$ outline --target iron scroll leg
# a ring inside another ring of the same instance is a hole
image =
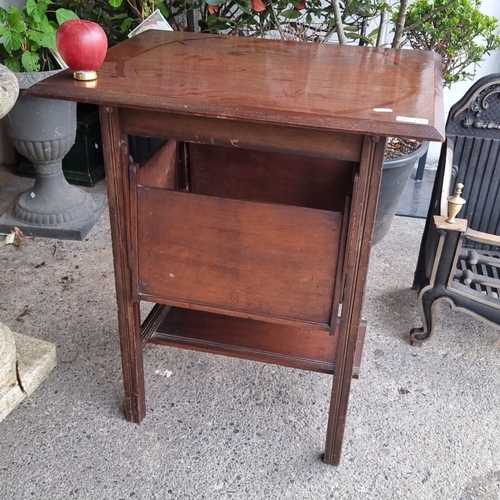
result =
[[[419,294],[418,300],[422,323],[422,327],[413,328],[410,332],[410,342],[412,346],[421,346],[424,341],[428,340],[433,333],[434,327],[434,322],[432,312],[432,308],[434,303],[439,297],[436,292],[436,289],[432,287],[425,287]]]

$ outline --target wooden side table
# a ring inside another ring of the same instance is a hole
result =
[[[440,61],[434,54],[421,51],[388,50],[275,41],[174,32],[149,31],[111,48],[95,83],[74,82],[68,70],[31,88],[30,95],[97,103],[100,108],[110,210],[127,419],[139,423],[146,412],[142,349],[147,341],[334,374],[324,461],[339,464],[351,379],[358,371],[365,324],[360,320],[386,137],[403,136],[439,141],[444,140]],[[141,165],[129,155],[128,137],[132,135],[166,139],[165,145]],[[139,305],[142,299],[157,304],[141,325]]]

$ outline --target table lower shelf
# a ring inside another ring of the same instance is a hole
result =
[[[331,336],[328,330],[315,325],[291,326],[174,307],[157,304],[143,323],[142,336],[145,342],[202,351],[318,372],[333,374],[336,345],[336,338]],[[366,322],[362,321],[359,328],[357,345],[354,362],[353,377],[358,378],[366,327]]]

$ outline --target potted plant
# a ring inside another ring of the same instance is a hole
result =
[[[0,7],[0,57],[4,65],[15,73],[37,73],[61,69],[54,57],[53,52],[56,48],[55,37],[58,26],[67,20],[79,18],[75,13],[66,9],[58,9],[52,13],[48,10],[51,0],[27,0],[26,6],[21,10],[12,6],[7,9]]]
[[[438,53],[442,60],[443,86],[449,87],[456,82],[474,78],[479,61],[492,51],[500,48],[500,37],[497,33],[498,20],[482,13],[479,9],[481,5],[480,0],[418,0],[411,4],[406,0],[402,0],[392,13],[395,34],[391,44],[392,48],[399,49],[405,46],[417,50],[428,50]],[[420,162],[424,162],[421,169],[422,175],[427,153],[428,144],[424,143],[419,148],[407,156],[402,155],[398,158],[390,158],[385,161],[375,233],[375,239],[383,237],[389,228],[392,218],[396,211],[403,191],[410,177],[417,159],[421,156]],[[400,141],[403,145],[408,146],[408,141]]]
[[[500,37],[497,33],[498,23],[496,18],[482,14],[479,9],[481,2],[477,0],[456,0],[452,2],[444,0],[419,0],[408,7],[404,24],[402,28],[402,41],[395,37],[394,44],[400,44],[405,42],[413,49],[429,50],[441,54],[444,84],[449,87],[456,82],[474,78],[477,64],[483,60],[485,56],[500,47]],[[397,22],[401,8],[394,16]]]
[[[76,131],[76,104],[65,101],[30,98],[21,95],[5,119],[6,129],[15,149],[33,162],[36,176],[34,186],[20,196],[11,210],[0,218],[0,231],[7,232],[13,225],[21,228],[26,234],[73,239],[83,239],[107,205],[105,197],[92,197],[82,190],[68,184],[63,174],[61,160],[74,143]],[[49,10],[51,4],[50,0],[28,0],[22,10],[12,7],[7,10],[0,7],[0,61],[13,71],[18,79],[20,88],[24,89],[60,70],[57,60],[55,37],[58,26],[67,20],[78,18],[74,13],[66,9]]]
[[[244,36],[276,37],[288,40],[367,45],[397,49],[408,48],[436,51],[443,59],[443,84],[448,86],[457,81],[472,77],[475,72],[475,65],[493,50],[500,47],[500,38],[496,33],[498,23],[496,18],[487,16],[479,11],[481,0],[416,0],[399,0],[392,2],[385,0],[332,0],[326,3],[320,0],[171,0],[167,5],[173,18],[198,19],[198,26],[188,23],[187,29]],[[390,141],[382,179],[382,185],[374,237],[375,242],[380,240],[388,230],[416,161],[427,152],[427,143],[421,144],[417,141],[396,139]],[[390,42],[386,41],[391,33],[395,34]],[[187,15],[193,12],[197,15]]]

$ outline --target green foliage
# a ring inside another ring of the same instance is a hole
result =
[[[229,34],[241,36],[274,36],[286,39],[309,41],[325,41],[330,38],[335,31],[333,11],[330,3],[319,0],[308,0],[304,3],[300,0],[261,0],[265,9],[261,12],[254,10],[253,0],[167,0],[166,4],[170,14],[170,20],[172,24],[177,24],[178,20],[183,18],[187,20],[187,25],[183,24],[181,19],[179,28],[221,34]],[[191,22],[194,11],[198,20],[197,27]]]
[[[345,0],[344,5],[344,10],[347,15],[356,15],[363,18],[373,18],[378,17],[381,12],[385,10],[391,10],[391,5],[385,0]]]
[[[187,29],[213,33],[246,36],[274,37],[304,41],[328,42],[336,32],[334,13],[331,1],[311,0],[261,0],[232,0],[166,0],[172,18],[184,17],[188,23]],[[475,73],[475,65],[493,50],[500,48],[500,37],[497,33],[498,23],[496,18],[487,16],[480,12],[480,0],[422,0],[418,0],[410,4],[404,23],[404,40],[414,49],[434,50],[442,56],[444,84],[448,86],[457,81],[473,77]],[[384,35],[388,30],[388,22],[396,23],[402,1],[384,0],[342,0],[341,5],[341,21],[346,39],[361,45],[381,46],[385,44]],[[198,17],[198,26],[191,25],[189,20]]]
[[[500,37],[496,34],[499,22],[496,18],[485,15],[479,11],[480,0],[459,0],[450,7],[435,13],[426,21],[420,22],[427,14],[447,4],[450,0],[419,0],[409,6],[404,28],[410,28],[403,33],[412,48],[435,51],[442,56],[444,84],[448,86],[455,82],[472,78],[475,73],[475,65],[481,61],[493,50],[500,48]]]
[[[55,6],[62,8],[69,9],[77,14],[79,18],[95,22],[99,24],[104,30],[108,38],[109,46],[112,46],[126,38],[129,31],[133,29],[157,9],[161,11],[166,18],[170,15],[163,0],[55,0]]]
[[[243,36],[275,37],[303,41],[328,42],[337,33],[332,0],[78,0],[28,0],[23,12],[11,7],[8,11],[0,8],[0,60],[14,71],[40,70],[50,64],[49,48],[55,46],[55,29],[67,18],[77,17],[97,22],[105,30],[111,46],[126,38],[127,34],[158,8],[177,29]],[[404,24],[404,38],[413,49],[435,50],[443,59],[444,84],[449,85],[454,82],[472,77],[475,71],[474,66],[493,50],[500,48],[500,37],[496,33],[498,25],[497,19],[479,12],[480,0],[457,0],[450,6],[444,8],[451,0],[418,0],[410,5]],[[341,21],[346,39],[364,45],[380,46],[384,44],[383,35],[390,20],[396,22],[402,0],[341,0]]]
[[[50,49],[56,49],[55,36],[58,26],[68,20],[78,18],[73,12],[65,9],[59,9],[55,11],[48,11],[51,0],[27,0],[25,7],[21,10],[11,6],[7,10],[0,7],[0,61],[13,72],[35,72],[58,68],[50,53]]]
[[[195,30],[212,33],[245,36],[268,36],[301,41],[328,42],[336,32],[333,6],[330,0],[261,0],[265,10],[258,12],[253,9],[253,0],[166,0],[167,7],[170,12],[170,22],[176,25],[179,18],[187,19],[187,25],[179,24],[180,29]],[[370,21],[379,18],[382,12],[391,12],[391,2],[387,0],[343,0],[341,15],[346,37],[351,40],[355,40],[361,45],[376,45],[378,36],[378,29],[366,32]],[[198,19],[197,27],[192,22],[193,17]]]

